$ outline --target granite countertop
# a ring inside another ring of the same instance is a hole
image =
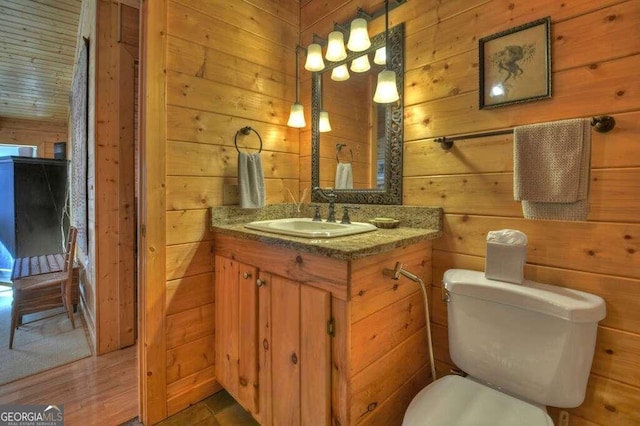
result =
[[[360,205],[360,209],[351,213],[352,221],[365,222],[374,217],[393,217],[400,220],[400,227],[391,229],[378,229],[374,231],[342,237],[315,239],[288,236],[248,229],[243,224],[257,220],[264,220],[288,217],[312,217],[313,213],[308,206],[298,206],[291,204],[276,204],[253,210],[244,210],[237,207],[213,207],[211,211],[212,227],[214,231],[245,239],[345,260],[355,259],[395,249],[425,240],[435,239],[442,235],[442,208],[411,206],[382,206]],[[335,211],[341,211],[338,205]]]

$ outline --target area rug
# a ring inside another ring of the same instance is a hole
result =
[[[87,357],[92,355],[80,314],[76,313],[74,319],[77,328],[73,329],[64,309],[60,307],[39,313],[23,316],[24,324],[15,331],[13,349],[9,350],[11,302],[11,290],[0,291],[0,385]]]

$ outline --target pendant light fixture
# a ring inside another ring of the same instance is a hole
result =
[[[290,127],[299,128],[303,128],[306,124],[304,114],[304,110],[302,105],[299,101],[299,51],[303,49],[302,47],[298,45],[295,50],[296,57],[295,60],[296,92],[295,90],[295,103],[291,105],[290,114],[287,124]]]
[[[360,52],[368,49],[371,45],[368,32],[366,19],[360,17],[355,19],[351,23],[350,28],[349,39],[347,45],[347,49],[353,52]]]
[[[380,65],[386,65],[386,46],[383,46],[376,50],[374,57],[374,63]]]
[[[338,62],[346,59],[347,55],[344,44],[344,36],[342,32],[337,30],[335,30],[329,33],[328,40],[327,50],[325,56],[326,59],[333,62]]]
[[[323,102],[324,104],[323,87],[323,75],[321,74],[319,79],[320,103],[319,121],[318,126],[319,132],[323,133],[328,132],[332,130],[331,125],[329,120],[329,116],[328,112],[324,109]]]
[[[364,72],[368,71],[371,67],[369,62],[368,55],[364,55],[357,58],[353,59],[350,69],[354,72]]]
[[[346,64],[343,64],[339,66],[332,69],[331,79],[335,81],[345,81],[349,79],[350,77],[348,69]]]
[[[314,72],[322,71],[325,66],[322,56],[321,45],[317,43],[311,43],[307,48],[307,54],[305,66],[305,69],[309,71]]]
[[[319,114],[319,132],[324,133],[324,132],[328,132],[332,130],[329,118],[328,112],[324,110],[321,110]]]
[[[394,71],[389,69],[389,61],[390,59],[388,54],[389,44],[388,38],[389,18],[388,19],[389,11],[388,0],[385,0],[385,48],[387,51],[385,65],[385,69],[378,74],[378,78],[377,85],[373,100],[377,103],[391,103],[399,100],[399,96],[397,88],[396,75]]]

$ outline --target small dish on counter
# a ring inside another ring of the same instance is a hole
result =
[[[400,222],[398,219],[383,217],[380,217],[372,219],[369,221],[376,226],[378,228],[389,229],[398,227]]]

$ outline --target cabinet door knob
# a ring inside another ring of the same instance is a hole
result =
[[[291,357],[291,360],[294,365],[298,363],[298,358],[296,354],[294,352]]]
[[[265,286],[266,285],[266,281],[265,281],[261,279],[257,279],[256,281],[256,285],[259,287]]]
[[[249,272],[244,272],[243,274],[243,278],[246,279],[247,279],[251,278],[252,274]]]

